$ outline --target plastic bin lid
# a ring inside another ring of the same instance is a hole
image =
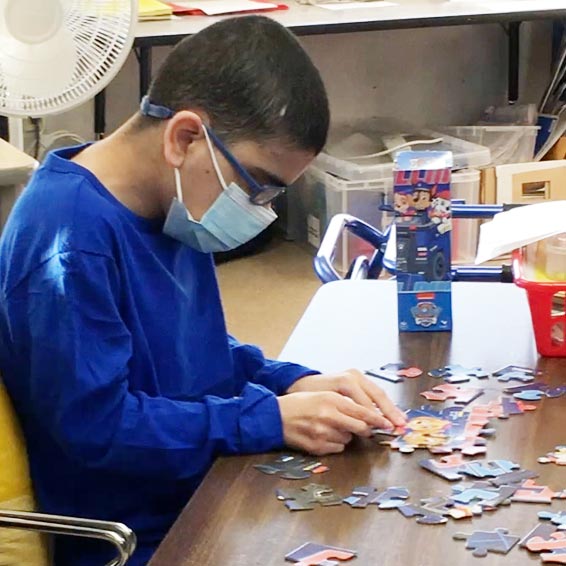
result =
[[[454,155],[454,170],[486,166],[491,162],[490,149],[437,131],[415,128],[395,120],[376,118],[354,125],[337,126],[331,130],[326,148],[316,159],[316,166],[327,172],[347,180],[364,180],[392,178],[395,154],[401,150],[401,144],[418,141],[428,142],[412,145],[415,150],[451,151]],[[369,158],[359,157],[381,153],[388,150],[391,152]],[[441,142],[431,143],[440,138]],[[404,146],[403,150],[410,149]]]

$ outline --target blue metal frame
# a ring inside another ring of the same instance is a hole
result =
[[[371,258],[361,256],[355,259],[344,279],[377,279],[384,268],[394,276],[396,267],[385,259],[385,251],[393,223],[382,232],[363,221],[347,214],[340,214],[333,217],[327,229],[318,252],[314,260],[314,269],[322,284],[343,279],[333,266],[333,261],[337,243],[340,237],[345,230],[371,244],[376,249]],[[488,281],[513,282],[513,277],[511,268],[507,266],[453,266],[451,270],[453,281]],[[463,201],[453,200],[452,205],[452,216],[459,219],[490,218],[497,214],[513,207],[513,205],[466,205]]]

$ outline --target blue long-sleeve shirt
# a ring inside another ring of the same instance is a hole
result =
[[[28,447],[32,477],[41,508],[44,512],[124,522],[136,532],[140,545],[131,566],[144,565],[218,455],[259,452],[283,446],[281,419],[276,399],[297,379],[312,372],[303,366],[266,360],[257,348],[240,344],[227,335],[211,256],[194,251],[161,233],[162,223],[141,218],[122,205],[89,171],[70,160],[82,147],[53,152],[35,175],[15,206],[0,241],[0,370],[21,420]],[[107,556],[105,547],[63,537],[56,544],[57,566],[99,566]]]

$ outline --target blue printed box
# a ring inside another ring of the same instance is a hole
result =
[[[450,191],[451,171],[453,159],[451,152],[420,151],[407,151],[397,154],[394,175],[394,197],[396,252],[396,274],[398,286],[398,318],[400,331],[448,331],[452,329],[451,284],[451,233],[452,225]]]

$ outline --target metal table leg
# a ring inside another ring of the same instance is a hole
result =
[[[510,22],[508,29],[508,42],[509,46],[508,61],[508,100],[510,104],[514,104],[519,99],[520,57],[520,27],[522,22]]]
[[[105,136],[106,122],[106,92],[107,91],[103,90],[96,95],[94,103],[95,104],[94,115],[94,128],[95,140],[100,140]]]

